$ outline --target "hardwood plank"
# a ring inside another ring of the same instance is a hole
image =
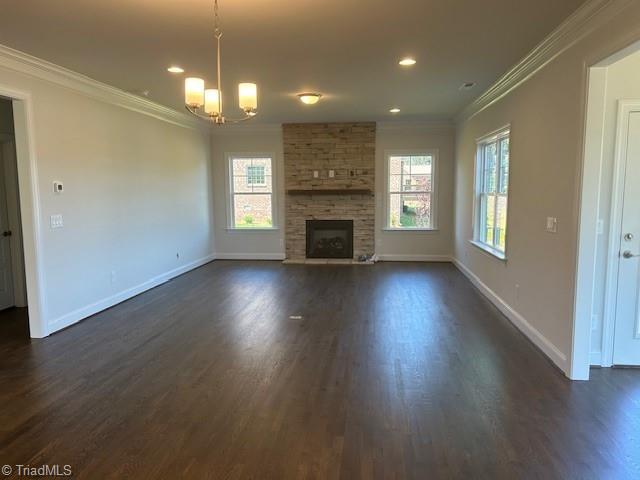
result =
[[[0,464],[70,464],[75,478],[348,479],[502,478],[585,479],[640,478],[640,370],[594,370],[589,383],[571,383],[450,264],[381,263],[371,267],[290,265],[273,262],[216,261],[43,340],[27,339],[25,311],[13,310],[0,314]]]

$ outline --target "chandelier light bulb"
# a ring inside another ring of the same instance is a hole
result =
[[[239,93],[239,105],[242,110],[246,112],[254,112],[257,108],[257,85],[254,83],[240,83],[238,87]]]
[[[203,79],[199,78],[190,77],[185,79],[185,102],[187,106],[194,108],[200,108],[204,105],[205,95],[204,91],[205,89],[205,84]]]
[[[214,116],[219,115],[220,111],[219,99],[220,97],[218,89],[206,89],[205,94],[204,109],[207,114]]]

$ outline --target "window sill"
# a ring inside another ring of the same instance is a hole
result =
[[[501,261],[506,262],[507,260],[506,254],[500,251],[482,243],[474,240],[470,240],[470,243],[482,251],[496,258]]]
[[[435,233],[439,232],[439,228],[399,228],[385,227],[381,230],[385,231],[394,232],[418,232],[427,233],[431,232]]]
[[[231,227],[226,227],[227,232],[228,231],[239,232],[269,232],[278,231],[279,229],[278,227],[266,228],[253,228]]]

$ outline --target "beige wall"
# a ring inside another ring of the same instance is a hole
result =
[[[283,161],[283,153],[282,130],[280,126],[264,126],[247,124],[239,126],[227,126],[214,129],[211,139],[211,150],[213,165],[213,188],[215,219],[215,250],[218,258],[261,259],[284,259],[284,238]],[[228,228],[228,183],[227,156],[232,153],[239,154],[257,153],[273,155],[274,179],[274,197],[276,214],[274,220],[274,231],[257,231],[233,230]]]
[[[502,99],[476,115],[459,123],[456,138],[456,195],[455,258],[490,289],[562,355],[554,359],[566,372],[571,353],[578,216],[578,194],[582,155],[587,65],[591,65],[640,37],[640,2],[628,2],[626,10],[609,21],[607,25],[592,32]],[[511,124],[511,171],[507,263],[498,260],[471,246],[475,139],[506,124]],[[558,231],[555,235],[545,231],[546,216],[558,217]]]
[[[395,260],[428,260],[449,259],[452,252],[454,168],[454,139],[455,131],[453,127],[445,124],[388,124],[378,124],[376,147],[376,252],[384,259]],[[385,193],[387,189],[385,174],[385,164],[388,151],[399,150],[438,150],[437,180],[438,196],[437,207],[438,229],[434,231],[412,232],[386,230]]]
[[[33,114],[29,134],[34,141],[40,216],[37,220],[41,233],[42,288],[45,301],[43,316],[50,331],[56,330],[116,301],[121,300],[166,274],[188,266],[212,254],[212,219],[210,189],[209,134],[179,126],[111,104],[96,100],[49,82],[0,67],[0,89],[15,90],[30,95]],[[63,214],[64,228],[50,229],[50,215]],[[53,181],[64,181],[65,192],[59,196],[53,193]]]

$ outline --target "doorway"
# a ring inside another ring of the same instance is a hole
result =
[[[584,151],[580,205],[580,216],[571,378],[588,380],[590,367],[640,366],[640,160],[640,41],[589,68]]]
[[[12,307],[25,308],[27,304],[25,273],[22,233],[15,134],[12,101],[0,98],[0,313]]]

